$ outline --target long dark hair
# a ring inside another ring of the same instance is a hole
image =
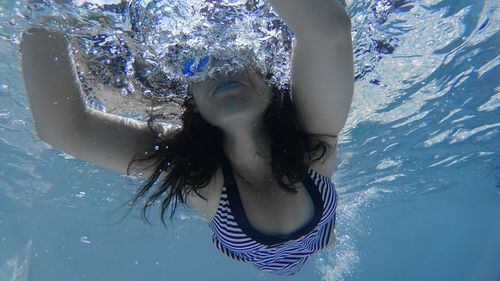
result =
[[[195,107],[192,96],[184,99],[183,106],[184,110],[181,116],[181,128],[167,136],[159,137],[160,132],[154,126],[155,117],[150,115],[147,123],[157,141],[155,148],[149,155],[139,154],[134,156],[127,169],[127,175],[130,175],[130,169],[133,162],[147,163],[149,167],[155,167],[153,173],[137,191],[129,202],[127,213],[142,198],[146,198],[141,213],[143,219],[148,222],[148,209],[157,201],[161,201],[161,222],[165,225],[165,211],[170,208],[170,220],[174,215],[178,202],[185,204],[185,197],[188,193],[193,192],[202,198],[207,200],[197,191],[207,185],[220,165],[224,156],[222,146],[222,133],[220,129],[205,121]],[[330,144],[318,138],[320,135],[311,134],[301,131],[297,125],[289,90],[284,90],[272,85],[272,99],[265,113],[264,121],[266,129],[271,141],[271,163],[273,176],[277,179],[280,187],[289,192],[296,193],[295,185],[307,171],[310,164],[325,157],[332,148]],[[161,174],[165,173],[162,180],[158,180]],[[290,182],[285,184],[285,178]]]

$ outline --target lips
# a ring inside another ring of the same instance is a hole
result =
[[[218,84],[217,88],[214,90],[214,94],[216,94],[220,92],[226,91],[242,86],[242,85],[239,81],[229,80],[228,81],[224,81]]]

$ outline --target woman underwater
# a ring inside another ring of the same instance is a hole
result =
[[[136,193],[131,204],[147,196],[143,212],[158,200],[162,200],[161,219],[169,207],[173,216],[178,200],[196,210],[208,223],[213,233],[213,242],[220,251],[234,259],[251,263],[259,269],[281,275],[291,275],[299,271],[310,255],[335,243],[335,229],[337,194],[331,179],[335,166],[337,138],[346,121],[353,93],[353,60],[350,21],[345,9],[339,2],[332,0],[270,0],[274,9],[294,32],[297,41],[293,50],[290,90],[281,90],[265,81],[262,74],[251,67],[232,76],[189,84],[189,96],[185,99],[181,128],[176,128],[160,125],[153,128],[152,122],[143,122],[86,108],[69,45],[63,34],[38,28],[30,28],[24,33],[21,47],[23,77],[38,137],[47,143],[73,156],[128,175],[132,163],[143,162],[134,171],[147,181]]]

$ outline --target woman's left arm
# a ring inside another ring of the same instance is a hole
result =
[[[274,9],[293,31],[296,38],[296,43],[293,51],[292,66],[292,99],[296,110],[298,121],[304,131],[309,133],[318,134],[337,135],[345,124],[351,103],[354,85],[354,74],[350,18],[345,9],[337,0],[269,0]]]

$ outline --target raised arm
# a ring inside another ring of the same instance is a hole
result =
[[[298,121],[304,131],[317,134],[337,135],[344,126],[351,103],[354,84],[354,74],[350,19],[345,9],[339,0],[268,0],[273,7],[292,30],[296,36],[296,44],[293,51],[292,66],[292,98],[298,117]]]
[[[101,112],[86,108],[83,98],[82,91],[68,42],[61,33],[48,31],[41,28],[30,28],[24,33],[21,46],[22,62],[22,70],[25,88],[33,116],[35,128],[39,138],[49,144],[75,157],[121,173],[125,174],[129,163],[135,153],[150,151],[155,140],[146,123],[129,118]],[[144,178],[153,173],[150,169],[142,171]],[[171,128],[164,128],[164,134],[168,134]]]

